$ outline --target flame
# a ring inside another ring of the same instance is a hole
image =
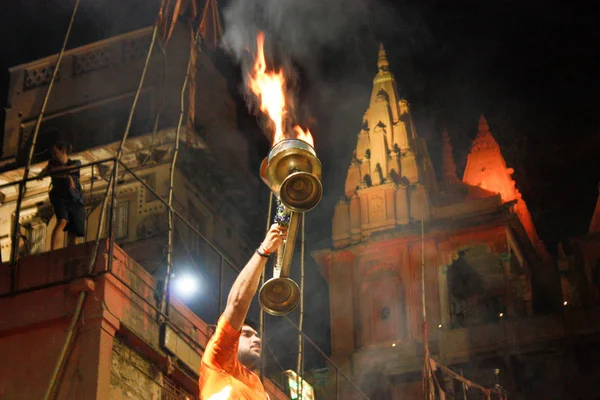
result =
[[[314,141],[309,129],[307,128],[305,132],[299,125],[297,125],[293,128],[296,133],[296,138],[304,141],[309,144],[314,148]]]
[[[257,55],[252,72],[249,76],[249,89],[256,95],[260,102],[260,110],[268,115],[274,126],[273,145],[286,138],[284,119],[287,113],[286,107],[285,88],[286,82],[283,70],[275,71],[267,71],[267,67],[264,54],[264,33],[260,31],[257,37]],[[296,125],[293,129],[296,133],[298,139],[305,141],[314,147],[314,142],[311,134],[309,130],[304,131],[300,126]]]
[[[257,45],[258,51],[253,70],[253,76],[248,77],[250,78],[249,86],[253,93],[259,98],[261,111],[267,113],[275,126],[275,132],[273,140],[273,144],[277,143],[285,138],[283,131],[283,118],[286,113],[285,108],[285,96],[284,94],[285,80],[282,70],[266,72],[266,63],[264,55],[264,35],[261,31],[257,37]]]

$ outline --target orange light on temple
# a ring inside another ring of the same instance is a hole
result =
[[[297,126],[294,126],[294,130],[296,133],[296,138],[304,141],[309,144],[314,148],[314,141],[309,129],[307,128],[305,132],[299,125],[295,125]]]
[[[259,99],[260,105],[260,110],[268,115],[274,127],[273,141],[272,146],[286,138],[286,131],[285,117],[287,113],[287,109],[285,88],[286,82],[283,70],[275,71],[267,71],[267,67],[264,52],[264,33],[260,32],[257,36],[257,55],[252,72],[249,76],[249,81],[248,85],[252,92]],[[309,130],[304,131],[300,126],[296,125],[293,130],[296,134],[296,138],[304,141],[314,147],[314,142],[311,134]]]
[[[258,51],[253,70],[253,74],[249,76],[249,86],[253,93],[259,98],[260,104],[260,110],[268,115],[275,127],[273,142],[275,144],[285,138],[283,128],[283,120],[285,113],[285,97],[284,93],[285,81],[282,70],[276,72],[272,71],[267,72],[266,63],[264,55],[264,34],[260,32],[257,37],[257,47]]]

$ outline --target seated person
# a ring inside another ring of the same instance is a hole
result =
[[[83,199],[83,193],[80,181],[80,170],[78,169],[69,171],[62,174],[59,172],[78,166],[82,166],[81,161],[69,159],[68,156],[72,146],[59,142],[49,148],[51,159],[48,164],[40,174],[40,179],[46,175],[51,175],[51,189],[49,195],[56,216],[57,222],[52,233],[51,244],[51,249],[54,250],[60,247],[61,232],[68,231],[68,246],[75,244],[76,238],[85,236],[85,226],[86,214]]]

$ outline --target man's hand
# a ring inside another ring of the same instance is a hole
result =
[[[255,253],[242,270],[234,282],[229,294],[227,304],[223,316],[236,331],[240,330],[246,317],[250,304],[257,290],[260,278],[267,260],[267,259]],[[274,223],[270,228],[263,241],[259,247],[259,251],[265,253],[271,253],[277,250],[281,245],[287,234],[287,228]]]
[[[37,177],[38,180],[42,180],[46,175],[48,172],[50,168],[50,167],[49,163],[45,168],[41,170]]]
[[[283,241],[286,237],[287,233],[287,227],[281,226],[278,224],[273,224],[267,233],[265,238],[259,247],[259,250],[264,253],[269,254],[274,252],[278,250],[283,243]]]

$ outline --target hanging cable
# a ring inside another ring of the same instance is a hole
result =
[[[424,393],[427,399],[433,399],[434,394],[433,387],[431,367],[429,363],[430,353],[429,355],[427,318],[425,284],[425,256],[424,233],[424,219],[421,217],[421,288],[422,302],[423,334],[423,342],[425,353],[423,368],[423,387]]]
[[[122,154],[122,150],[129,134],[135,110],[144,82],[150,60],[156,40],[158,28],[158,19],[154,26],[151,42],[131,109],[125,131],[116,154],[113,171],[109,180],[104,198],[103,198],[96,236],[95,244],[88,268],[88,275],[92,273],[98,253],[100,244],[100,238],[104,224],[104,217],[108,202],[109,194],[113,194],[111,195],[113,207],[116,194],[114,184],[117,178],[119,161]],[[66,336],[57,361],[51,375],[50,381],[44,396],[44,400],[50,400],[54,394],[58,378],[61,372],[71,347],[77,323],[82,313],[84,302],[88,293],[83,291],[79,293],[75,309],[66,333]],[[111,240],[114,236],[114,212],[113,214],[113,222],[110,234]],[[165,2],[163,0],[161,7],[163,9]]]
[[[269,231],[271,224],[271,218],[273,203],[274,193],[269,189],[269,203],[266,224],[266,229],[265,234]],[[266,328],[265,325],[265,313],[261,306],[260,308],[259,315],[259,332],[261,339],[265,337]],[[263,350],[261,345],[260,356],[261,356],[260,377],[262,382],[264,378],[265,360],[263,356]],[[261,275],[261,287],[265,284],[266,266]]]
[[[27,180],[29,176],[30,168],[38,138],[39,132],[52,90],[58,74],[75,19],[79,6],[80,0],[76,0],[68,27],[58,56],[56,65],[54,69],[44,97],[42,105],[35,125],[23,175],[23,181]],[[13,231],[11,253],[11,291],[15,290],[16,280],[16,262],[18,255],[18,235],[20,222],[19,219],[22,202],[26,189],[26,182],[19,185],[19,191],[15,211],[15,217],[13,223]]]
[[[169,289],[172,270],[173,237],[174,233],[173,228],[173,194],[175,171],[176,164],[179,151],[179,141],[182,124],[185,112],[185,97],[192,60],[192,55],[190,51],[190,56],[188,62],[185,76],[181,92],[180,105],[180,114],[176,131],[175,144],[173,156],[170,167],[169,187],[168,198],[168,234],[167,257],[167,269],[163,286],[163,290],[161,296],[160,310],[164,315],[169,316],[170,293]],[[194,44],[191,51],[196,51],[196,44],[201,32],[199,29],[193,39]]]
[[[298,340],[298,346],[297,369],[296,368],[298,378],[297,383],[298,394],[299,398],[302,398],[303,382],[304,347],[302,331],[303,329],[304,305],[304,285],[305,251],[305,214],[302,214],[301,237],[300,281],[300,300],[299,307]]]

